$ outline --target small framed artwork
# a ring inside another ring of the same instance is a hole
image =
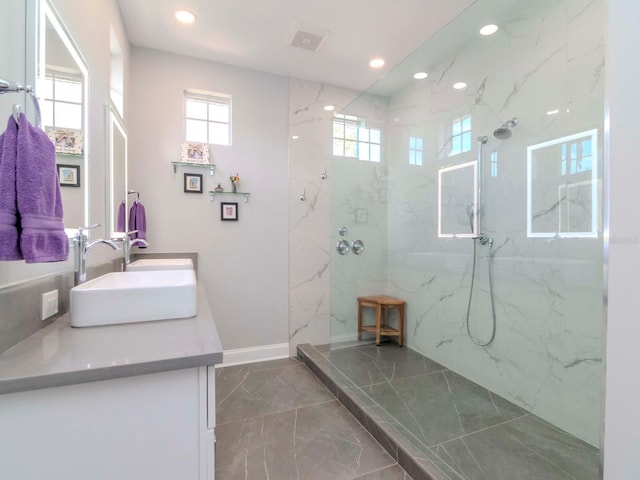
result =
[[[202,174],[196,174],[184,173],[184,193],[198,193],[203,194],[203,189],[202,182],[203,176]]]
[[[181,158],[182,162],[186,163],[209,164],[209,145],[204,143],[185,142],[181,142]]]
[[[221,202],[221,221],[238,221],[238,203]]]
[[[80,166],[74,165],[69,165],[57,164],[57,170],[59,181],[60,186],[73,187],[80,187]]]
[[[54,128],[48,128],[46,131],[47,135],[54,144],[56,153],[72,155],[83,155],[83,134],[82,130]]]

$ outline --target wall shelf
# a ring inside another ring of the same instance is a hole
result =
[[[209,191],[210,200],[213,201],[216,195],[222,195],[243,196],[244,198],[245,203],[247,203],[251,194],[250,192],[228,192],[222,191],[224,192]]]
[[[178,166],[192,168],[192,167],[199,168],[205,168],[210,170],[210,175],[213,176],[214,174],[215,168],[215,164],[203,164],[187,162],[171,162],[173,166],[173,172],[176,173],[177,169]]]

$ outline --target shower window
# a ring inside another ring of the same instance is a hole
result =
[[[423,166],[423,139],[419,137],[409,136],[409,164],[412,165]]]
[[[225,145],[231,145],[231,113],[232,99],[230,95],[216,93],[212,93],[189,91],[185,91],[185,105],[186,141]]]
[[[44,101],[42,107],[42,111],[43,121],[46,126],[51,127],[77,129],[82,129],[83,121],[83,85],[82,75],[61,70],[55,69],[47,69],[45,77],[44,88]]]
[[[452,125],[449,156],[457,155],[471,150],[471,115],[466,115],[453,120]]]
[[[333,146],[332,150],[334,156],[354,158],[364,161],[377,162],[381,162],[381,130],[374,128],[367,128],[365,120],[366,119],[350,115],[336,114],[333,120],[333,135],[332,133]]]

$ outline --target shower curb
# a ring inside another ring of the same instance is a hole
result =
[[[363,426],[407,473],[414,480],[460,480],[460,476],[441,460],[427,447],[423,445],[417,446],[410,439],[410,433],[381,408],[335,367],[329,361],[315,346],[308,344],[299,344],[297,348],[297,356]]]

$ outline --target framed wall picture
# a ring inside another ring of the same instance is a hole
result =
[[[221,202],[221,221],[238,221],[238,203]]]
[[[80,187],[80,166],[76,165],[71,165],[57,164],[57,170],[59,181],[60,186],[71,187]]]
[[[47,135],[54,144],[56,153],[72,155],[83,155],[83,132],[80,130],[56,128],[47,128],[46,131]]]
[[[185,142],[181,142],[181,161],[186,163],[209,164],[210,156],[209,149],[209,145],[204,143]]]
[[[202,174],[198,174],[184,173],[184,193],[198,193],[203,194],[203,185],[202,187],[203,176]]]

